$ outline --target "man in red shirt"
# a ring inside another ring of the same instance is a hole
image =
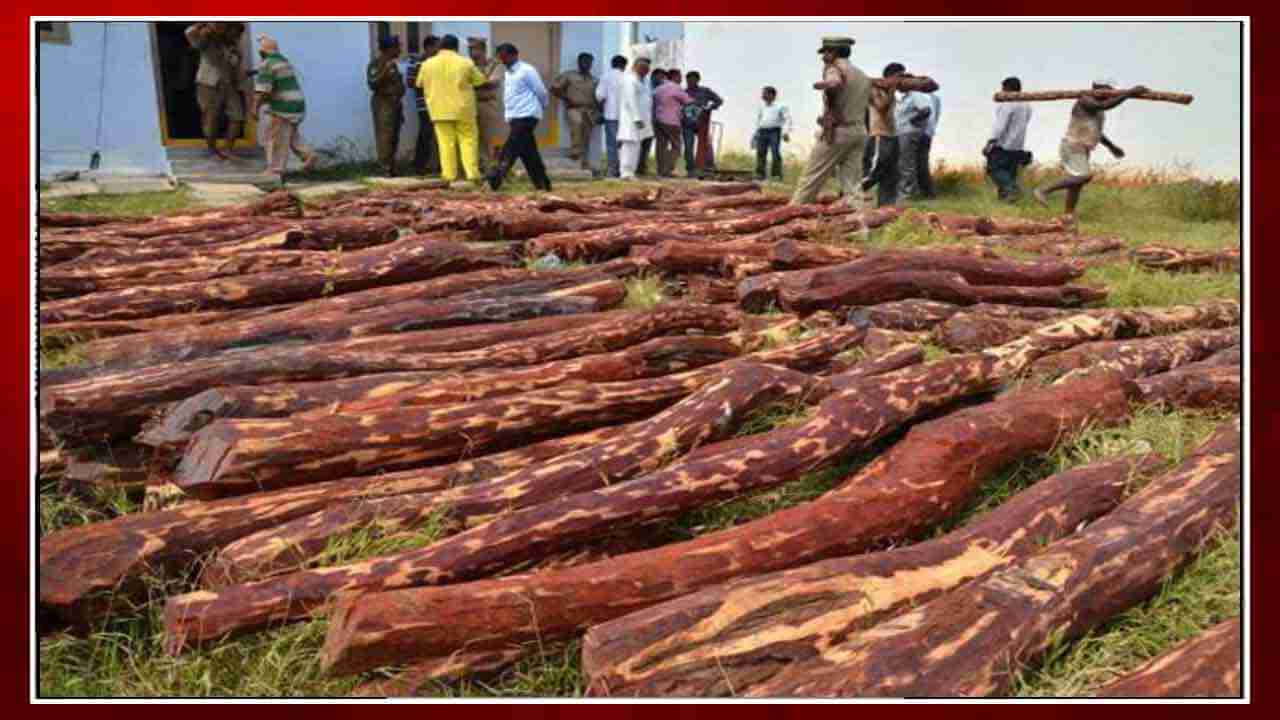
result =
[[[654,90],[655,126],[655,140],[657,147],[657,157],[658,173],[660,177],[672,177],[677,159],[681,156],[682,144],[682,108],[693,102],[693,98],[682,89],[677,75],[673,77],[678,71],[669,70],[666,79]]]

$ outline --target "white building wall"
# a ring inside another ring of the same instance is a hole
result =
[[[1105,167],[1166,169],[1188,163],[1201,175],[1240,177],[1241,70],[1239,25],[1229,23],[1092,23],[1088,22],[946,23],[859,22],[851,23],[789,23],[765,22],[685,22],[685,66],[702,71],[703,81],[726,99],[716,118],[725,125],[725,147],[747,149],[762,86],[774,85],[794,115],[797,131],[784,151],[804,155],[813,141],[822,100],[810,85],[820,77],[821,63],[816,51],[822,35],[849,35],[856,38],[852,62],[874,77],[891,61],[901,61],[911,71],[933,76],[941,86],[942,113],[932,156],[954,164],[977,165],[995,113],[991,97],[1005,76],[1018,75],[1026,90],[1084,88],[1097,76],[1114,76],[1121,85],[1144,84],[1153,89],[1192,93],[1197,99],[1189,106],[1133,101],[1108,114],[1106,133],[1128,153],[1123,161],[1113,161],[1104,150],[1095,155]],[[1036,103],[1027,146],[1041,162],[1057,163],[1057,147],[1068,121],[1069,102]]]
[[[38,43],[38,104],[39,120],[38,157],[40,178],[48,178],[63,170],[88,170],[93,151],[101,151],[100,171],[123,174],[169,174],[169,164],[162,144],[158,102],[149,25],[143,22],[71,22],[71,44]]]

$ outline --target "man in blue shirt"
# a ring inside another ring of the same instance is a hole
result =
[[[899,166],[898,201],[917,199],[920,192],[918,177],[920,163],[919,158],[923,136],[932,112],[931,105],[923,93],[908,90],[902,92],[895,110],[895,130],[898,140]]]
[[[532,66],[519,60],[517,48],[510,43],[504,43],[497,48],[498,59],[507,67],[504,79],[504,95],[505,115],[510,131],[497,165],[486,177],[492,190],[498,190],[517,158],[521,160],[535,188],[546,191],[551,191],[551,184],[538,149],[534,132],[549,101],[549,95],[536,69]]]

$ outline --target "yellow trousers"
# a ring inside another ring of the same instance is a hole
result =
[[[433,123],[439,147],[440,161],[443,179],[452,182],[458,178],[458,153],[461,152],[462,165],[468,180],[480,180],[478,145],[478,129],[475,120],[465,121],[433,121]]]

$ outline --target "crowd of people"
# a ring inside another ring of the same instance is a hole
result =
[[[548,86],[512,43],[502,43],[490,59],[485,37],[467,38],[468,56],[461,56],[456,35],[427,36],[421,54],[410,58],[405,73],[400,70],[401,45],[397,36],[380,39],[378,55],[367,66],[377,161],[386,174],[396,175],[404,93],[412,90],[420,126],[413,158],[417,174],[439,173],[448,183],[463,178],[499,189],[518,159],[536,188],[549,191],[551,184],[534,135],[554,96],[564,105],[570,140],[568,156],[595,175],[628,179],[649,174],[650,155],[658,178],[672,177],[681,158],[686,176],[697,177],[716,170],[711,135],[712,115],[725,101],[701,81],[700,72],[651,67],[650,58],[614,56],[602,77],[593,76],[594,56],[580,52],[575,69],[561,73]],[[817,138],[792,198],[793,204],[812,203],[826,180],[835,179],[847,204],[886,206],[936,196],[930,170],[930,153],[942,110],[939,97],[893,80],[912,77],[901,62],[887,64],[878,83],[851,63],[853,38],[828,36],[818,50],[824,63],[823,78],[812,86],[824,96]],[[253,97],[246,112],[235,84],[241,73],[241,23],[195,23],[185,32],[201,58],[196,80],[204,134],[211,157],[227,158],[246,117],[268,114],[267,174],[281,175],[292,152],[310,169],[317,157],[298,131],[307,107],[297,75],[272,38],[260,34]],[[1083,187],[1092,179],[1090,154],[1100,144],[1119,159],[1125,154],[1102,133],[1106,111],[1147,90],[1138,85],[1124,92],[1085,96],[1076,101],[1058,153],[1067,176],[1032,192],[1036,201],[1046,205],[1048,194],[1065,190],[1067,215],[1073,215]],[[1022,195],[1017,175],[1033,158],[1024,145],[1032,111],[1025,101],[996,104],[995,124],[982,151],[999,199],[1014,202]],[[773,86],[763,87],[752,138],[758,179],[783,179],[782,145],[794,131],[791,113]],[[590,156],[595,128],[603,128],[604,170],[595,170]],[[1003,92],[1021,92],[1020,78],[1008,77],[1000,84]],[[1093,83],[1094,90],[1114,91],[1116,82],[1104,78]],[[224,149],[217,145],[222,115],[228,119]]]

